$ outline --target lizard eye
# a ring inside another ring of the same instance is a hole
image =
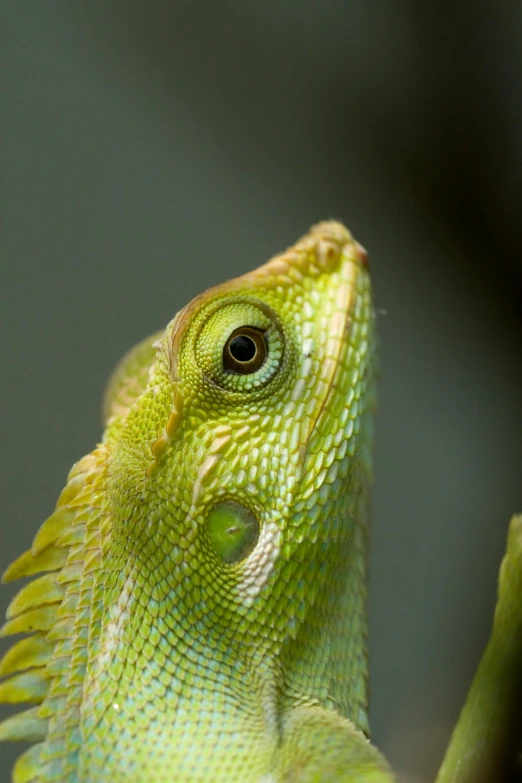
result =
[[[250,374],[258,370],[264,363],[267,357],[268,349],[264,330],[249,326],[244,326],[235,330],[228,338],[223,351],[223,365],[226,372],[244,374]]]
[[[284,359],[286,343],[284,330],[276,313],[265,302],[232,300],[213,310],[199,326],[194,346],[194,357],[203,377],[211,383],[210,390],[215,395],[217,386],[235,394],[248,394],[263,387],[276,377]]]

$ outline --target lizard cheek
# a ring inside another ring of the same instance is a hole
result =
[[[257,519],[249,509],[235,501],[229,500],[217,503],[209,512],[206,523],[207,535],[217,556],[225,563],[236,563],[242,561],[252,552],[259,538],[260,527]]]

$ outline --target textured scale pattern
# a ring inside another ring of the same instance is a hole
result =
[[[391,781],[386,763],[367,740],[366,571],[368,499],[375,364],[374,316],[365,253],[341,224],[330,222],[317,225],[291,249],[250,273],[200,294],[163,331],[134,348],[112,375],[104,405],[106,428],[102,444],[73,468],[53,514],[41,527],[30,550],[7,569],[4,580],[45,572],[13,598],[2,634],[33,633],[10,648],[0,665],[0,700],[37,704],[0,725],[0,739],[28,739],[36,743],[19,759],[13,774],[15,783],[121,783],[128,781],[155,783],[303,783],[315,781]],[[230,336],[245,327],[259,336],[254,371],[230,371],[224,358]],[[222,534],[240,542],[231,548],[214,534],[216,518]],[[251,540],[241,529],[244,520],[256,534]],[[232,520],[222,526],[223,508]]]

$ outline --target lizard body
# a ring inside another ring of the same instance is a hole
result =
[[[102,443],[74,466],[54,512],[38,531],[31,548],[6,570],[5,580],[45,573],[27,584],[11,602],[2,634],[34,633],[11,647],[0,664],[0,701],[31,702],[37,705],[0,724],[0,739],[25,739],[36,743],[16,762],[14,783],[96,783],[134,781],[138,783],[307,783],[355,781],[381,783],[393,780],[385,760],[367,740],[366,571],[371,424],[375,393],[375,329],[366,255],[341,224],[329,222],[318,225],[293,247],[256,270],[197,296],[164,330],[129,353],[112,376],[105,402],[106,428]]]

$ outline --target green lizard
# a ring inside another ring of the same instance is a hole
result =
[[[19,759],[12,774],[15,782],[249,783],[390,783],[394,779],[383,756],[368,741],[366,570],[372,415],[375,402],[375,327],[366,254],[341,224],[328,222],[317,225],[295,246],[254,271],[197,296],[162,332],[141,343],[121,361],[110,382],[104,405],[106,428],[102,443],[73,467],[54,513],[41,525],[31,548],[5,571],[4,581],[39,574],[12,599],[1,634],[33,633],[13,645],[0,663],[0,701],[37,705],[0,723],[0,738],[35,742]]]
[[[42,571],[50,572],[28,584],[12,601],[3,633],[37,632],[10,648],[0,667],[2,675],[15,675],[1,686],[1,699],[42,703],[4,723],[0,736],[38,742],[17,762],[15,781],[175,781],[390,780],[385,761],[367,741],[366,584],[367,493],[370,480],[371,411],[374,403],[374,319],[365,254],[339,223],[320,224],[292,249],[252,272],[195,298],[160,334],[142,344],[124,360],[112,379],[105,406],[107,425],[102,444],[73,467],[54,514],[42,525],[30,550],[9,567],[4,578],[8,580]]]

